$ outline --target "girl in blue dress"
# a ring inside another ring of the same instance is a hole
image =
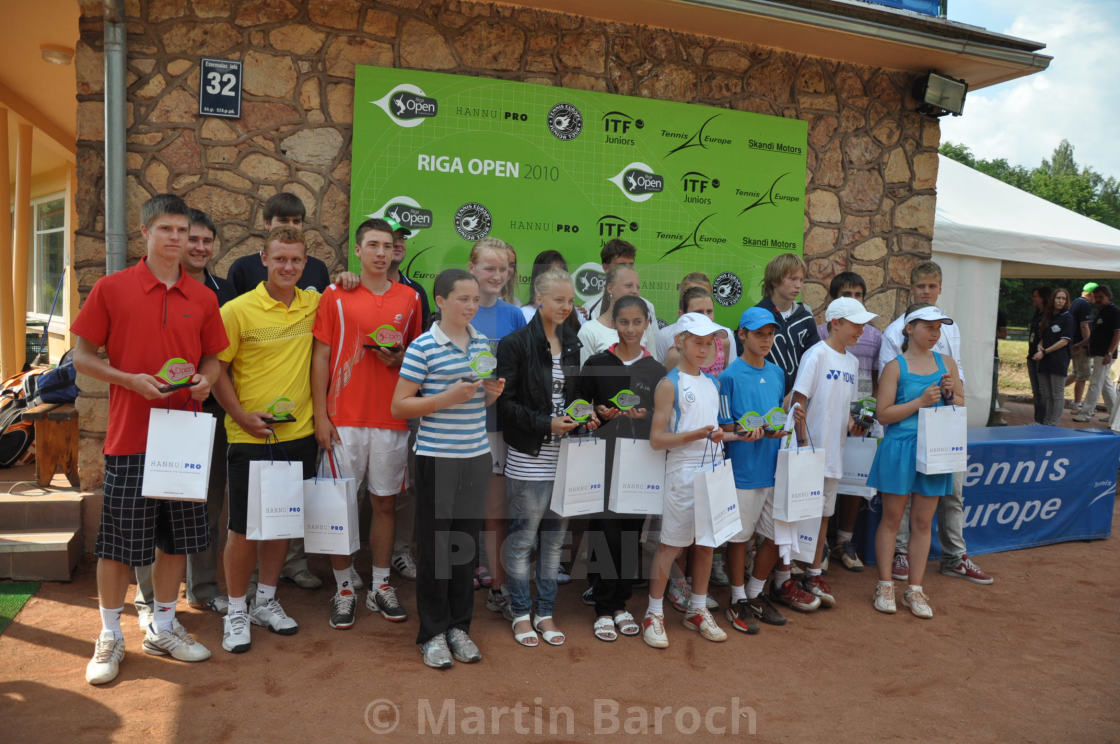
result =
[[[931,351],[940,338],[942,325],[954,323],[938,308],[923,302],[908,307],[901,353],[884,367],[879,380],[876,417],[887,430],[877,450],[867,483],[882,493],[882,517],[875,539],[876,555],[891,556],[906,504],[910,502],[911,528],[909,545],[910,565],[909,585],[901,601],[917,618],[932,618],[933,612],[921,585],[929,552],[932,520],[940,497],[949,494],[952,488],[952,474],[926,475],[918,472],[916,465],[919,410],[923,407],[964,404],[963,387],[953,358]],[[879,580],[874,596],[874,609],[887,613],[896,612],[890,560],[878,562]]]

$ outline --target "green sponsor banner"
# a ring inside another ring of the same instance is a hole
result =
[[[671,322],[677,317],[677,283],[688,272],[703,271],[714,280],[717,320],[733,328],[741,311],[758,301],[764,265],[777,254],[803,250],[807,122],[719,108],[476,77],[365,66],[356,67],[350,225],[355,226],[368,217],[390,216],[413,231],[403,269],[428,288],[441,269],[465,266],[472,243],[485,236],[501,238],[517,249],[520,299],[528,302],[531,261],[541,251],[552,248],[563,253],[575,278],[577,304],[601,293],[603,280],[598,251],[610,238],[625,238],[637,247],[643,295],[655,303],[660,319]]]

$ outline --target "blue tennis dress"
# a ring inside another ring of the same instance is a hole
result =
[[[885,493],[908,495],[912,493],[937,497],[948,495],[952,492],[952,474],[928,475],[919,473],[916,468],[917,433],[919,413],[916,412],[907,418],[886,427],[885,435],[879,445],[867,481],[867,485]],[[901,354],[895,358],[900,368],[895,404],[905,403],[920,397],[931,384],[938,384],[942,376],[947,373],[941,354],[933,352],[939,368],[936,372],[926,375],[917,375],[910,372],[905,359]],[[944,405],[940,400],[936,406]]]

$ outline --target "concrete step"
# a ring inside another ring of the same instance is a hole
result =
[[[9,578],[15,580],[46,580],[69,581],[81,553],[81,543],[78,530],[44,530],[38,531],[0,530],[0,578]]]
[[[25,530],[30,531],[79,530],[82,524],[82,494],[75,492],[43,492],[32,493],[0,494],[0,530]]]

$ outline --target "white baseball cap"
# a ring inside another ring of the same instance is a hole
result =
[[[931,305],[917,309],[907,315],[904,322],[908,324],[915,321],[941,322],[947,325],[951,325],[955,322],[945,314],[939,307]]]
[[[689,312],[680,316],[673,327],[673,334],[674,336],[683,332],[687,332],[695,336],[703,337],[711,335],[723,329],[706,315],[696,312]]]
[[[865,324],[879,316],[866,310],[863,304],[854,298],[850,297],[841,297],[832,301],[826,309],[826,321],[831,321],[837,319],[845,319],[857,324]]]

